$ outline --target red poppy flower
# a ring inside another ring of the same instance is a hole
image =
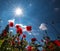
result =
[[[18,25],[16,25],[17,30],[20,26]]]
[[[31,41],[36,41],[36,38],[32,38]]]
[[[60,40],[55,40],[54,43],[58,46],[60,47]]]
[[[32,27],[30,26],[26,26],[26,30],[29,31],[33,30],[32,29]]]
[[[22,33],[22,28],[20,27],[16,30],[17,32],[18,33],[21,35]]]
[[[12,27],[14,26],[14,23],[13,22],[9,22],[9,26]]]
[[[26,35],[24,33],[23,38],[26,38]]]
[[[28,46],[27,49],[28,51],[32,51],[32,46]]]

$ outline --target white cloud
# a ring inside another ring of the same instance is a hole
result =
[[[10,30],[10,32],[13,32],[13,30]]]
[[[32,35],[32,33],[30,32],[27,33],[30,35]]]
[[[35,36],[40,34],[37,32],[28,32],[27,31],[28,35],[32,35]]]
[[[23,27],[23,32],[26,31],[25,27],[24,29]]]
[[[12,20],[8,20],[8,22],[13,22],[14,24],[15,20],[16,19],[10,19]]]
[[[24,28],[26,27],[26,25],[20,24],[21,27]]]
[[[42,23],[39,27],[39,29],[43,30],[47,30],[46,24],[44,23]]]
[[[15,26],[18,25],[20,26],[20,24],[15,24]]]
[[[15,24],[15,26],[18,25],[22,27],[23,28],[27,27],[25,26],[27,25],[19,24]]]

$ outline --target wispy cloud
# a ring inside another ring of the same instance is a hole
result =
[[[13,32],[13,30],[10,30],[10,32]]]
[[[27,27],[25,26],[27,25],[19,24],[15,24],[15,26],[18,25],[23,28]]]
[[[44,23],[42,23],[39,27],[40,30],[47,30],[46,24]]]
[[[13,22],[14,24],[15,20],[16,19],[10,19],[12,20],[8,20],[8,22]]]

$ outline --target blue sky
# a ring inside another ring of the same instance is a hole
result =
[[[36,34],[34,35],[38,40],[39,42],[41,38],[42,39],[44,34],[46,33],[44,31],[39,29],[39,26],[43,23],[45,23],[46,24],[48,29],[47,30],[49,38],[50,36],[52,40],[56,39],[57,36],[55,35],[58,34],[56,35],[60,34],[60,0],[0,0],[0,18],[2,21],[1,23],[0,21],[0,26],[1,26],[0,30],[0,34],[2,31],[8,23],[8,20],[15,19],[15,24],[31,25],[33,30],[35,31],[32,31],[32,34]],[[19,8],[18,7],[23,9],[24,16],[15,16],[14,11],[15,8]],[[24,32],[24,34],[27,34],[27,38],[25,39],[30,40],[30,38],[34,37],[33,36],[28,34],[27,32]],[[12,29],[14,34],[15,34],[15,28],[9,28]],[[52,25],[52,21],[54,21],[54,25]]]

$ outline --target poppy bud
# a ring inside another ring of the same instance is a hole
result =
[[[54,50],[54,44],[52,43],[51,42],[48,48],[51,50]]]
[[[36,41],[36,38],[32,38],[31,41]]]
[[[26,35],[23,35],[23,38],[26,38]]]

